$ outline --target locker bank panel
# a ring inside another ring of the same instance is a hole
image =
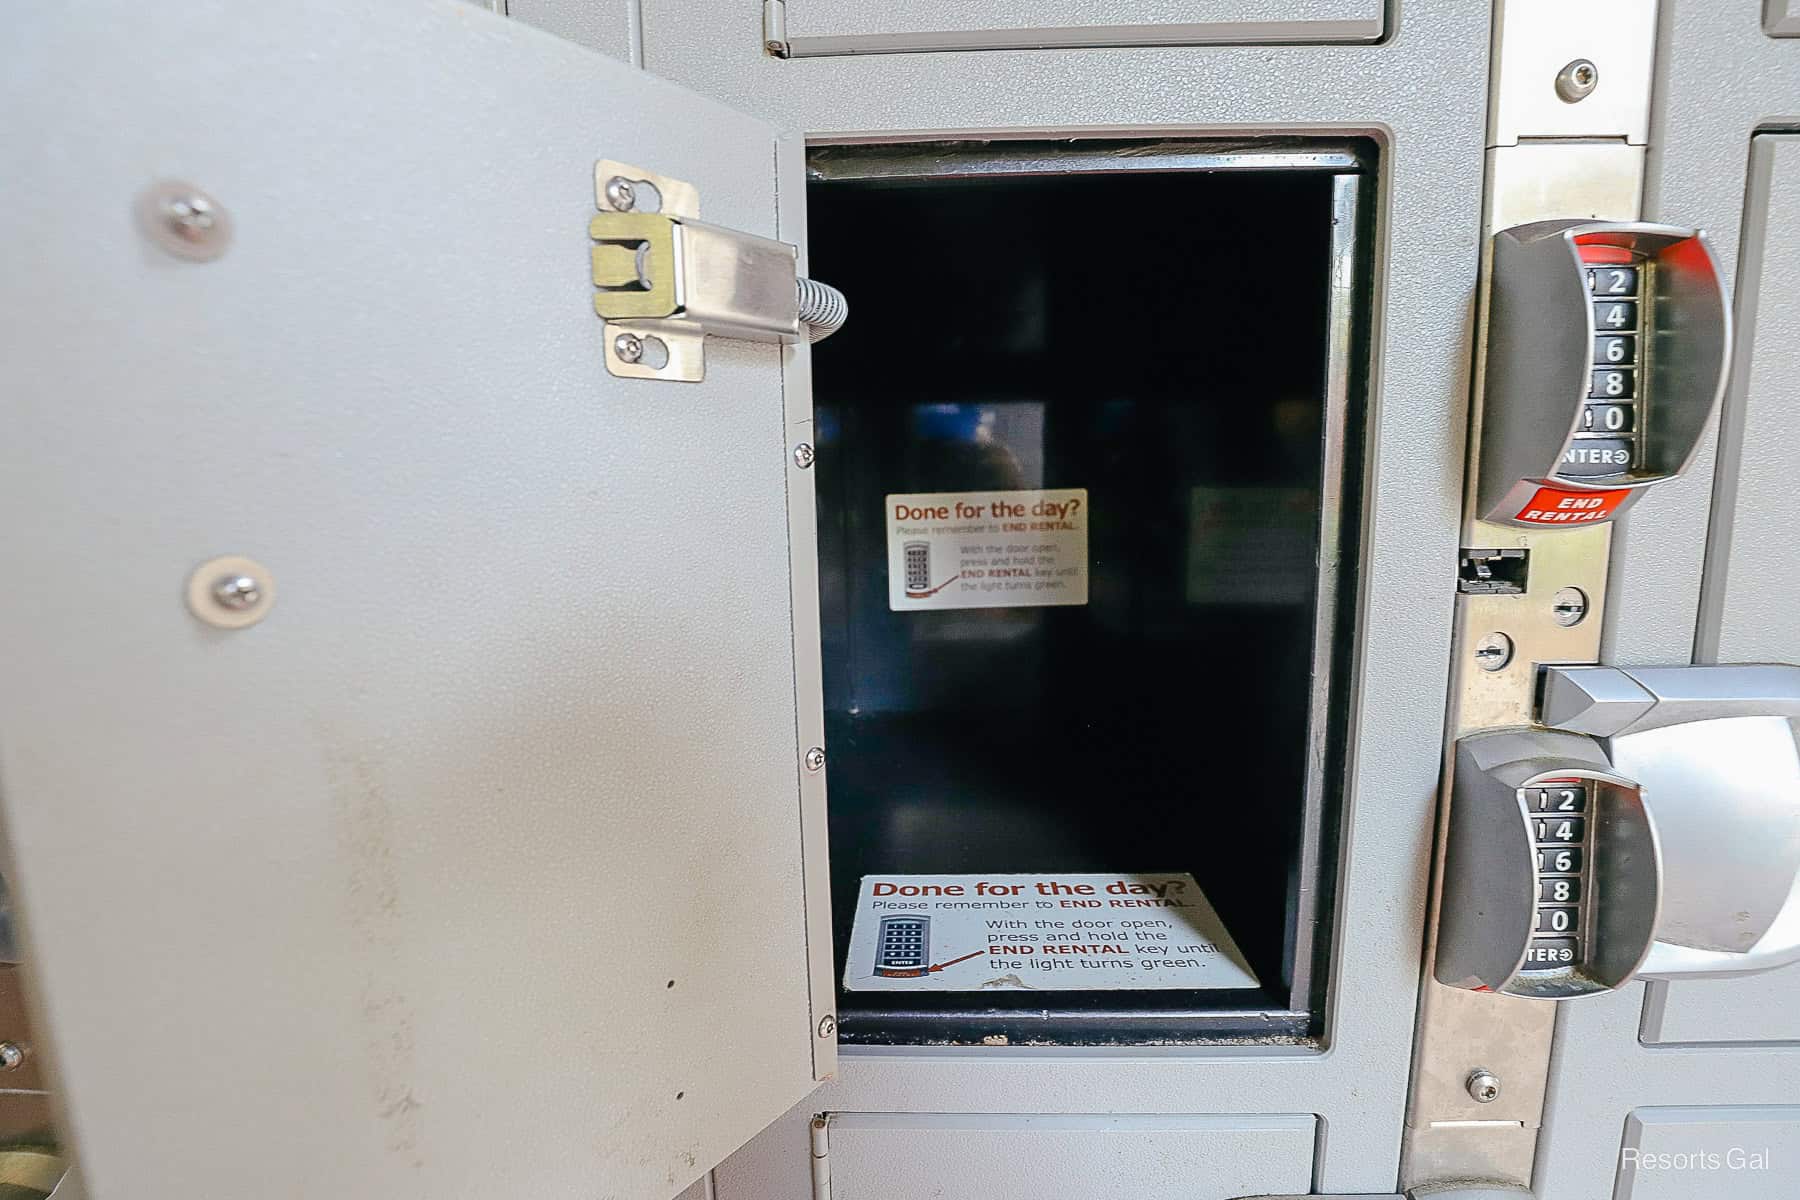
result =
[[[833,1113],[827,1122],[826,1141],[833,1200],[869,1200],[891,1196],[902,1179],[917,1194],[952,1200],[1033,1200],[1087,1190],[1096,1195],[1129,1196],[1137,1200],[1227,1200],[1255,1194],[1305,1193],[1309,1187],[1317,1121],[1310,1115],[1230,1116],[1202,1115],[1081,1115]]]
[[[1800,436],[1800,420],[1792,402],[1792,381],[1800,370],[1800,316],[1790,299],[1800,291],[1800,134],[1765,133],[1751,140],[1738,283],[1740,352],[1730,404],[1722,422],[1706,579],[1702,590],[1697,656],[1703,661],[1792,661],[1800,651],[1800,620],[1794,619],[1793,594],[1800,582],[1791,551],[1792,531],[1800,520],[1800,499],[1791,487],[1791,447]],[[1791,967],[1765,975],[1730,981],[1670,981],[1648,985],[1642,1037],[1646,1043],[1800,1043],[1800,969]]]
[[[1722,1106],[1714,1108],[1673,1106],[1635,1110],[1626,1121],[1620,1148],[1621,1171],[1613,1200],[1713,1200],[1716,1196],[1735,1200],[1786,1200],[1793,1195],[1793,1166],[1800,1161],[1800,1106]]]
[[[1779,132],[1800,126],[1800,43],[1768,37],[1746,14],[1719,5],[1663,5],[1644,213],[1649,220],[1679,217],[1706,228],[1732,285],[1738,327],[1737,354],[1716,438],[1710,435],[1688,477],[1655,491],[1624,519],[1615,545],[1604,658],[1609,661],[1665,662],[1793,661],[1800,653],[1800,631],[1791,597],[1800,584],[1789,548],[1795,513],[1786,448],[1799,433],[1781,376],[1795,367],[1791,305],[1800,253],[1795,137]],[[1752,1146],[1762,1127],[1737,1120],[1746,1111],[1791,1107],[1800,1055],[1787,1014],[1800,994],[1800,968],[1790,966],[1752,979],[1634,983],[1616,994],[1560,1006],[1534,1184],[1540,1200],[1583,1200],[1624,1187],[1631,1196],[1712,1197],[1773,1184],[1791,1194],[1795,1157],[1759,1176],[1690,1168],[1657,1175],[1624,1171],[1633,1113],[1653,1109],[1692,1110],[1699,1115],[1667,1125],[1712,1129],[1702,1140]],[[1659,1131],[1645,1138],[1680,1141]]]
[[[491,7],[513,19],[623,61],[632,61],[637,31],[632,6],[628,0],[584,0],[577,4],[565,0],[470,0]]]
[[[1646,1045],[1680,1045],[1783,1044],[1800,1048],[1800,970],[1792,967],[1742,979],[1681,982],[1653,982],[1647,986],[1640,1040]]]
[[[1317,1113],[1326,1129],[1314,1169],[1322,1191],[1389,1192],[1395,1179],[1422,934],[1426,867],[1441,746],[1451,592],[1430,582],[1455,572],[1472,296],[1479,255],[1479,201],[1485,87],[1421,86],[1420,81],[1485,79],[1489,13],[1473,6],[1423,1],[1406,6],[1406,20],[1380,45],[1034,50],[773,59],[754,45],[755,11],[652,0],[643,13],[646,67],[785,122],[818,146],[984,139],[1231,137],[1364,137],[1376,144],[1378,161],[1371,212],[1366,471],[1355,514],[1363,567],[1353,598],[1364,632],[1353,644],[1343,704],[1348,735],[1322,1038],[1271,1038],[1215,1046],[1008,1047],[848,1046],[812,1111],[981,1113],[995,1094],[1046,1113]],[[721,1195],[753,1176],[759,1189],[805,1187],[809,1152],[799,1109],[720,1169]],[[982,323],[945,288],[932,309],[946,337],[966,337]],[[1105,208],[1087,214],[1113,231],[1153,229],[1159,213]],[[979,256],[980,245],[949,237],[932,253]]]
[[[872,0],[774,0],[764,28],[782,55],[801,56],[1071,46],[1198,45],[1207,44],[1369,42],[1381,37],[1385,18],[1383,0],[1160,0],[1095,4],[1078,0],[987,0],[969,4],[897,6]]]

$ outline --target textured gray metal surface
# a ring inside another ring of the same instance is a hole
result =
[[[1614,1200],[1791,1200],[1795,1193],[1794,1170],[1800,1159],[1800,1106],[1736,1106],[1715,1108],[1675,1107],[1639,1109],[1627,1121],[1619,1149],[1620,1177]]]
[[[1794,457],[1800,442],[1800,407],[1794,403],[1796,380],[1800,378],[1800,311],[1792,301],[1800,292],[1800,134],[1758,137],[1751,151],[1739,303],[1742,323],[1750,328],[1734,368],[1736,377],[1720,437],[1715,515],[1708,555],[1700,656],[1715,661],[1794,661],[1800,658],[1800,568],[1795,561],[1795,530],[1800,527],[1800,491],[1793,486]],[[1775,44],[1789,50],[1790,66],[1800,76],[1800,48]],[[1800,109],[1800,83],[1794,84],[1796,107]]]
[[[1756,554],[1770,575],[1718,574],[1721,524],[1709,556],[1706,527],[1715,478],[1705,450],[1688,478],[1656,489],[1624,519],[1624,535],[1615,541],[1614,591],[1608,606],[1608,662],[1681,663],[1697,650],[1702,661],[1800,660],[1800,612],[1789,598],[1800,588],[1790,531],[1764,527],[1755,549],[1747,548],[1743,522],[1793,520],[1795,496],[1759,465],[1745,474],[1730,454],[1721,459],[1719,517],[1731,520],[1730,562]],[[1730,1019],[1715,1010],[1722,1032],[1753,1030],[1767,993],[1745,980],[1640,985],[1560,1007],[1544,1132],[1534,1181],[1540,1200],[1590,1200],[1613,1189],[1621,1123],[1641,1106],[1791,1105],[1800,1071],[1800,1047],[1778,1044],[1641,1046],[1645,994],[1662,995],[1665,1006],[1685,988],[1708,989],[1710,1007],[1739,996],[1746,1006]],[[1761,127],[1800,124],[1800,42],[1771,39],[1736,6],[1679,0],[1664,5],[1645,217],[1686,222],[1708,230],[1723,268],[1735,278],[1748,279],[1739,256],[1753,134]],[[1792,362],[1791,334],[1780,333],[1790,303],[1765,300],[1772,293],[1738,282],[1739,326],[1752,314],[1758,329],[1740,333],[1740,352],[1751,364]],[[1756,370],[1741,358],[1724,405],[1727,432],[1748,413]],[[1793,255],[1798,197],[1791,191],[1774,196],[1767,225]],[[1766,599],[1753,620],[1747,615],[1724,637],[1726,601],[1741,586]],[[1764,978],[1768,988],[1794,996],[1800,973],[1790,968]],[[1700,618],[1703,563],[1710,616]],[[1768,1036],[1779,1037],[1782,1023],[1774,1021]],[[1793,421],[1791,405],[1779,420]]]
[[[1704,230],[1735,295],[1746,166],[1751,135],[1760,127],[1800,124],[1800,41],[1770,39],[1738,5],[1702,0],[1664,0],[1659,26],[1656,79],[1643,219],[1683,223]],[[1716,436],[1708,435],[1686,477],[1656,487],[1616,523],[1603,661],[1633,664],[1686,662],[1694,647],[1712,501]],[[1728,394],[1726,412],[1738,402]]]
[[[1394,1188],[1422,934],[1426,868],[1439,769],[1452,594],[1427,583],[1454,570],[1460,506],[1472,294],[1478,262],[1488,14],[1485,7],[1444,0],[1412,0],[1388,40],[1376,46],[1017,51],[774,60],[761,52],[756,5],[720,6],[700,0],[647,0],[644,14],[646,67],[825,141],[997,135],[1365,132],[1384,143],[1377,207],[1372,462],[1361,598],[1364,626],[1352,686],[1353,747],[1344,869],[1338,886],[1336,978],[1329,1020],[1330,1053],[1284,1045],[1076,1052],[1023,1048],[845,1053],[837,1080],[808,1105],[853,1111],[983,1112],[1001,1095],[1045,1113],[1320,1113],[1325,1131],[1314,1184],[1322,1191],[1385,1192]],[[804,1123],[761,1137],[718,1173],[723,1200],[804,1193],[807,1155]]]
[[[1538,1200],[1588,1200],[1612,1194],[1619,1163],[1620,1129],[1633,1110],[1651,1106],[1734,1107],[1795,1104],[1795,1079],[1800,1073],[1800,1047],[1774,1044],[1641,1046],[1640,1020],[1647,993],[1666,985],[1637,983],[1617,992],[1560,1005],[1550,1084],[1533,1185]],[[1702,1180],[1716,1190],[1691,1193],[1699,1200],[1737,1196],[1717,1189],[1717,1177]],[[1730,989],[1739,981],[1708,981],[1690,986]],[[1788,1159],[1785,1196],[1792,1196],[1794,1158]],[[1792,970],[1762,977],[1771,980],[1793,975]]]
[[[880,1200],[899,1195],[957,1200],[1032,1200],[1077,1195],[1129,1196],[1136,1200],[1228,1200],[1258,1191],[1306,1192],[1311,1177],[1316,1121],[1311,1115],[1228,1116],[1142,1115],[895,1114],[839,1113],[831,1116],[828,1128],[830,1191],[833,1200]]]
[[[1692,982],[1653,983],[1648,987],[1640,1037],[1647,1044],[1800,1043],[1800,967],[1787,967],[1773,972],[1743,978]]]
[[[717,343],[702,386],[617,381],[602,368],[586,246],[594,159],[605,153],[695,182],[712,221],[776,236],[777,139],[770,126],[466,4],[303,0],[271,7],[188,0],[147,7],[121,1],[20,10],[0,51],[8,187],[4,202],[0,556],[14,585],[0,590],[0,775],[13,884],[55,1081],[94,1196],[671,1196],[812,1087],[817,1039],[808,990],[809,948],[800,841],[822,786],[798,767],[795,646],[818,645],[790,598],[789,526],[810,524],[809,478],[792,468],[787,430],[804,419],[774,345]],[[132,197],[165,175],[198,181],[228,208],[236,233],[224,257],[204,265],[172,259],[133,228]],[[196,563],[225,551],[255,556],[280,579],[280,597],[263,623],[235,632],[204,627],[183,608],[183,580]]]
[[[1093,0],[980,0],[976,3],[895,5],[885,0],[787,0],[783,6],[788,45],[794,56],[1061,46],[1177,45],[1265,42],[1367,42],[1381,36],[1384,20],[1382,0]]]
[[[1800,660],[1800,616],[1792,599],[1799,581],[1791,547],[1794,527],[1800,523],[1800,497],[1791,486],[1793,446],[1800,444],[1800,411],[1791,401],[1800,366],[1800,317],[1791,300],[1800,290],[1800,135],[1767,135],[1756,138],[1751,152],[1738,312],[1746,329],[1721,438],[1718,484],[1701,625],[1700,657],[1719,661]],[[1785,970],[1762,978],[1729,982],[1673,983],[1654,989],[1645,1021],[1645,1040],[1675,1042],[1800,1041],[1800,971]]]
[[[641,59],[638,4],[631,0],[497,0],[499,10],[514,19],[615,58],[637,64]]]

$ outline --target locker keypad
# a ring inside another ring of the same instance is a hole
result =
[[[1582,960],[1586,910],[1584,902],[1592,783],[1581,780],[1555,780],[1523,790],[1539,877],[1533,930],[1522,971],[1555,970],[1577,966]]]
[[[1685,472],[1718,400],[1731,347],[1730,306],[1716,260],[1699,231],[1639,223],[1569,219],[1513,226],[1495,233],[1482,404],[1491,413],[1480,437],[1474,502],[1479,519],[1525,528],[1574,529],[1613,520],[1641,495],[1640,490]],[[1586,947],[1589,968],[1598,968],[1597,947]]]
[[[892,916],[882,918],[878,929],[875,973],[908,977],[926,973],[929,945],[929,918],[925,916]]]
[[[1601,478],[1625,474],[1638,464],[1638,391],[1639,343],[1642,330],[1640,294],[1641,270],[1637,265],[1594,263],[1584,268],[1588,293],[1593,297],[1594,341],[1588,391],[1575,436],[1565,452],[1558,473],[1566,477]],[[1611,251],[1612,247],[1594,247],[1595,254]]]

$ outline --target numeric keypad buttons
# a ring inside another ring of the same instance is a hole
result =
[[[1608,333],[1635,332],[1638,322],[1638,304],[1632,301],[1607,301],[1594,304],[1594,315],[1596,331]]]
[[[1579,940],[1574,937],[1536,937],[1530,942],[1522,970],[1544,970],[1575,966],[1580,960]]]
[[[1628,472],[1632,461],[1634,442],[1625,435],[1599,438],[1577,438],[1571,442],[1562,459],[1559,474],[1572,477],[1609,476]]]
[[[1541,879],[1539,890],[1539,902],[1562,904],[1575,904],[1581,899],[1581,881],[1577,878],[1558,878]]]
[[[1578,908],[1571,907],[1540,906],[1537,910],[1537,915],[1535,928],[1538,933],[1573,934],[1578,926]]]
[[[1553,970],[1577,966],[1581,961],[1589,813],[1592,785],[1582,780],[1561,780],[1526,789],[1521,794],[1528,813],[1538,878],[1533,934],[1527,952],[1523,970]]]
[[[1584,269],[1587,286],[1593,300],[1594,341],[1588,394],[1573,437],[1557,473],[1570,478],[1594,478],[1628,474],[1637,464],[1639,378],[1640,298],[1641,268],[1632,264],[1591,264]]]
[[[1600,334],[1595,337],[1593,359],[1594,365],[1615,366],[1634,366],[1636,361],[1636,336],[1627,334]]]
[[[1534,820],[1534,833],[1537,844],[1580,845],[1584,841],[1585,819],[1580,817],[1541,817]]]
[[[1635,424],[1635,408],[1629,404],[1589,404],[1584,406],[1580,429],[1584,433],[1623,433],[1632,431]]]
[[[1578,785],[1558,785],[1527,789],[1527,804],[1533,812],[1582,813],[1586,811],[1587,794],[1585,787]]]
[[[1593,371],[1590,384],[1589,398],[1622,401],[1631,399],[1635,394],[1634,370],[1626,368]]]
[[[1537,851],[1538,870],[1543,874],[1556,873],[1578,874],[1581,870],[1583,859],[1582,850],[1578,848],[1550,848]]]
[[[1638,289],[1638,268],[1631,266],[1598,266],[1587,268],[1588,289],[1597,296],[1615,297],[1636,296]]]

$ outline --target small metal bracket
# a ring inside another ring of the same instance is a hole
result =
[[[1493,235],[1501,229],[1546,220],[1636,221],[1640,215],[1657,5],[1626,6],[1595,0],[1501,0],[1495,6],[1483,229],[1485,247],[1477,303],[1489,304]],[[1411,1086],[1402,1145],[1400,1183],[1422,1194],[1441,1184],[1481,1178],[1523,1188],[1530,1185],[1557,1007],[1539,1000],[1446,987],[1428,970],[1420,995]],[[1537,663],[1594,663],[1599,656],[1611,527],[1606,522],[1549,530],[1486,523],[1475,510],[1480,468],[1468,472],[1462,547],[1528,550],[1529,568],[1520,593],[1482,592],[1458,594],[1448,735],[1454,740],[1481,730],[1530,726]],[[1472,464],[1482,462],[1488,370],[1487,323],[1479,323],[1469,435]],[[1578,58],[1595,64],[1595,87],[1578,102],[1566,101],[1556,89],[1556,75]],[[1435,965],[1446,821],[1441,819],[1426,962]],[[1505,633],[1514,653],[1498,670],[1485,670],[1473,651],[1489,633]],[[1480,1067],[1506,1080],[1503,1093],[1484,1105],[1470,1097],[1467,1078]],[[1554,597],[1573,587],[1588,600],[1582,620],[1558,620]]]
[[[797,276],[797,250],[793,245],[699,222],[699,193],[691,184],[613,160],[600,160],[595,167],[596,214],[588,226],[595,312],[604,320],[603,349],[607,371],[618,377],[700,382],[704,376],[704,338],[709,335],[793,343],[801,338]]]
[[[1496,6],[1489,147],[1505,147],[1542,138],[1618,138],[1638,147],[1647,144],[1658,4],[1621,4],[1607,0],[1503,0]]]
[[[764,0],[763,11],[763,39],[765,52],[772,57],[785,60],[791,53],[786,31],[786,9],[784,0]]]

